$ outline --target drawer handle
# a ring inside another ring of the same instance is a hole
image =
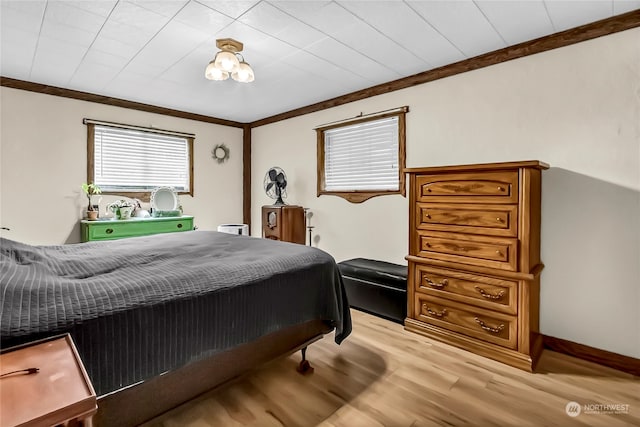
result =
[[[499,222],[503,222],[503,219],[499,217],[498,217],[495,219]]]
[[[503,255],[501,251],[499,250],[497,250],[495,251],[497,255],[501,256]]]
[[[426,304],[423,304],[423,310],[424,308],[427,312],[429,314],[433,316],[441,318],[445,316],[447,312],[447,311],[448,310],[444,309],[440,312],[435,311],[430,309]]]
[[[426,276],[424,276],[424,278],[427,284],[432,287],[436,288],[441,289],[447,285],[448,285],[448,279],[443,279],[440,283],[436,282],[435,282]]]
[[[424,214],[425,218],[429,218],[430,220],[431,216],[429,213],[426,213]]]
[[[112,234],[114,230],[111,228],[109,228],[105,230],[105,233],[108,234]]]
[[[501,299],[505,294],[505,290],[501,290],[496,294],[492,294],[486,291],[478,286],[475,286],[475,289],[484,297],[488,299],[495,300]]]
[[[182,228],[183,226],[183,224],[182,223],[178,223],[177,226],[177,228]]]
[[[505,190],[506,189],[502,186],[498,186],[497,189],[500,191],[504,192]]]
[[[496,334],[500,333],[505,327],[504,323],[499,325],[499,326],[495,328],[488,326],[485,322],[481,320],[477,317],[475,317],[475,321],[479,324],[481,328],[489,332]]]

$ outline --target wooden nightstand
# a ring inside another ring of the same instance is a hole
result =
[[[97,410],[96,395],[69,334],[3,350],[0,356],[0,372],[4,374],[9,372],[37,368],[39,372],[29,374],[22,372],[0,377],[0,426],[5,427],[14,426],[27,427],[64,425],[69,426],[91,426],[91,419]]]
[[[305,232],[306,222],[304,208],[300,206],[290,205],[271,205],[262,207],[262,223],[263,237],[269,239],[302,244],[304,245],[306,240]]]

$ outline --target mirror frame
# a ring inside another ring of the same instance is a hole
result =
[[[179,210],[179,202],[178,195],[176,191],[173,187],[169,187],[163,186],[165,187],[157,187],[151,191],[150,200],[150,204],[154,211],[162,211]],[[172,209],[160,209],[156,204],[157,193],[169,193],[172,195],[174,203]]]

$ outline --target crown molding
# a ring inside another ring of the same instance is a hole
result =
[[[0,86],[8,87],[126,108],[244,129],[248,125],[253,128],[346,104],[352,102],[422,84],[447,77],[547,51],[635,28],[640,26],[640,9],[623,14],[522,43],[400,79],[384,83],[351,93],[247,123],[234,121],[146,104],[100,95],[4,77],[0,75]]]
[[[239,128],[244,128],[246,124],[239,122],[198,114],[147,104],[101,95],[37,83],[0,76],[0,86],[46,94],[56,96],[97,103],[136,110],[159,114],[186,119]]]
[[[444,66],[354,92],[310,105],[278,114],[252,122],[251,127],[253,128],[338,106],[375,96],[407,88],[462,73],[551,50],[634,28],[640,26],[640,9],[588,24],[508,47]]]

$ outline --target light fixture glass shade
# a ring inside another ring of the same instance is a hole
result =
[[[231,74],[231,77],[236,81],[246,83],[253,82],[255,78],[254,73],[252,69],[248,63],[241,61],[236,71]]]
[[[234,72],[239,66],[239,60],[233,52],[223,50],[217,53],[214,60],[216,68],[229,73]]]
[[[229,73],[221,70],[216,67],[214,59],[206,67],[205,73],[205,77],[210,80],[214,80],[219,81],[228,79]]]

